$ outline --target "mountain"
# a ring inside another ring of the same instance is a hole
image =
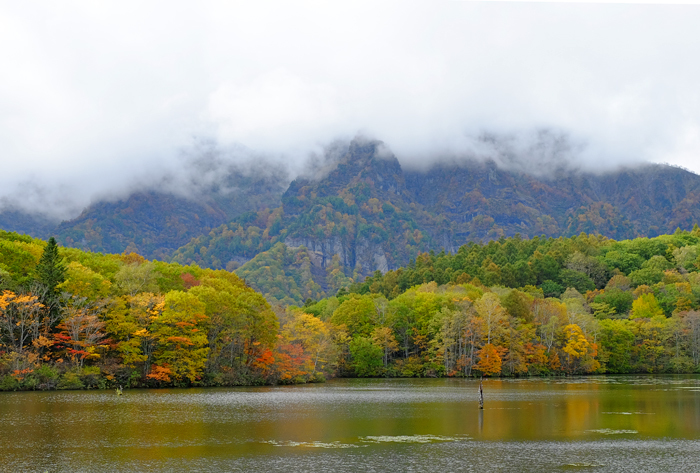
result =
[[[263,263],[270,260],[269,251],[281,242],[292,251],[302,249],[309,251],[320,270],[312,282],[326,291],[332,289],[323,276],[334,258],[339,262],[344,276],[358,280],[377,271],[383,272],[403,266],[422,252],[446,250],[452,252],[469,241],[487,241],[518,234],[530,238],[543,235],[548,237],[569,236],[585,232],[621,239],[672,233],[677,227],[690,228],[700,220],[700,176],[681,169],[663,165],[647,165],[600,174],[561,170],[546,178],[498,167],[494,162],[473,160],[454,164],[440,164],[424,171],[404,170],[394,156],[378,141],[354,140],[348,147],[344,155],[330,171],[321,177],[295,179],[282,197],[280,207],[244,215],[194,239],[173,253],[173,259],[181,263],[233,269],[243,263],[237,274],[247,273],[254,267],[269,267],[264,280],[249,276],[248,283],[271,295],[270,279],[282,281],[289,277],[284,270]]]
[[[378,271],[383,272],[403,266],[430,250],[454,252],[466,242],[495,240],[518,234],[523,238],[571,236],[586,232],[620,240],[671,233],[677,228],[690,229],[700,218],[700,176],[672,166],[650,164],[602,173],[583,172],[555,167],[549,174],[535,175],[486,160],[443,161],[423,170],[405,169],[380,141],[358,139],[334,147],[308,175],[300,176],[290,183],[285,172],[263,165],[248,172],[207,163],[191,172],[191,179],[200,183],[193,192],[141,191],[120,199],[93,203],[78,217],[52,228],[47,222],[7,213],[0,214],[0,226],[44,237],[54,233],[61,244],[88,250],[115,253],[138,250],[143,256],[220,269],[234,270],[273,301],[301,302],[309,298],[316,299]]]
[[[313,260],[325,273],[335,257],[345,276],[361,277],[377,270],[385,271],[416,257],[419,253],[439,246],[448,236],[449,227],[444,228],[445,235],[439,233],[443,218],[429,213],[416,206],[406,184],[401,166],[393,155],[385,156],[377,150],[379,143],[355,140],[349,146],[346,154],[328,174],[319,179],[299,178],[292,182],[282,197],[282,205],[276,209],[245,215],[196,238],[172,254],[176,262],[198,261],[207,266],[234,268],[240,263],[251,259],[249,265],[257,265],[260,258],[267,259],[264,253],[280,242],[292,250],[306,248],[314,255]],[[330,286],[325,280],[314,280],[325,290]],[[244,265],[237,274],[248,271],[250,266]],[[250,280],[253,287],[263,283]]]
[[[15,232],[30,235],[34,237],[47,239],[56,228],[57,222],[41,215],[27,213],[14,208],[8,208],[0,211],[0,229],[10,232]]]
[[[468,241],[488,240],[519,233],[524,236],[570,236],[582,232],[597,233],[617,239],[651,236],[672,232],[678,227],[690,228],[700,217],[700,210],[697,205],[700,194],[700,176],[678,168],[652,164],[600,174],[573,172],[561,172],[552,177],[540,178],[528,174],[500,169],[492,162],[470,161],[458,165],[434,167],[426,172],[406,172],[407,187],[418,204],[431,214],[444,216],[452,222],[454,245],[444,245],[452,249]]]

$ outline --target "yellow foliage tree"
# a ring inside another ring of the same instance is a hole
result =
[[[485,293],[475,304],[475,308],[480,317],[483,319],[486,338],[486,345],[491,344],[492,338],[496,335],[500,333],[502,326],[506,320],[506,310],[501,306],[499,296],[494,293]]]
[[[325,365],[334,360],[335,352],[331,336],[329,324],[310,314],[299,312],[284,327],[282,334],[285,343],[293,343],[301,345],[304,352],[308,356],[306,370],[312,379],[317,371],[323,369]]]
[[[590,345],[581,328],[575,324],[570,324],[564,327],[565,341],[566,342],[562,350],[570,356],[575,358],[579,358],[585,354],[586,354]]]
[[[645,318],[651,318],[664,315],[664,313],[653,293],[648,293],[644,294],[641,294],[637,299],[633,301],[632,308],[630,314],[630,319]]]
[[[572,372],[576,371],[593,372],[600,368],[600,363],[595,358],[597,351],[597,345],[591,344],[579,326],[575,324],[570,324],[564,327],[565,344],[561,350],[567,354],[569,371]]]
[[[387,327],[376,327],[372,333],[372,339],[375,345],[381,348],[383,352],[383,359],[385,368],[388,364],[389,358],[390,355],[399,349],[399,345],[395,337],[391,328]]]

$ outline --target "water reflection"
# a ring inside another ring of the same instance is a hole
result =
[[[551,379],[489,380],[484,382],[484,410],[478,409],[477,380],[336,380],[322,385],[225,389],[157,390],[126,391],[122,397],[109,392],[0,393],[0,468],[4,471],[97,471],[268,470],[353,471],[371,469],[378,471],[539,471],[594,468],[598,471],[693,471],[700,437],[700,379],[696,376],[633,376]]]

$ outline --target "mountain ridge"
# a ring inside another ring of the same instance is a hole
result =
[[[227,258],[238,257],[237,263],[251,257],[252,266],[259,264],[256,258],[280,242],[292,250],[310,251],[323,269],[335,257],[339,258],[345,276],[359,278],[405,265],[421,252],[445,250],[452,253],[468,241],[487,241],[518,234],[525,238],[569,236],[585,232],[621,239],[670,233],[680,226],[688,229],[700,219],[700,212],[695,204],[700,194],[700,177],[682,169],[653,164],[598,174],[570,170],[547,177],[537,177],[521,171],[510,171],[488,161],[468,161],[455,165],[436,165],[424,171],[403,170],[396,157],[387,153],[381,142],[354,141],[348,148],[346,154],[330,172],[320,179],[296,178],[281,198],[282,206],[246,222],[229,222],[175,251],[173,259],[184,264],[195,263],[207,266],[218,260],[223,267]],[[269,282],[250,280],[251,285],[263,291]],[[325,291],[331,286],[313,279],[308,286],[320,285]],[[245,264],[238,271],[249,271]]]
[[[436,163],[424,170],[405,168],[381,141],[356,138],[344,147],[337,146],[325,158],[322,175],[299,176],[288,184],[278,176],[230,177],[239,184],[234,195],[212,190],[193,199],[155,191],[136,193],[116,202],[99,202],[86,209],[80,217],[57,226],[58,240],[68,246],[107,252],[138,251],[149,257],[251,274],[250,285],[259,289],[270,282],[256,280],[275,245],[284,244],[291,253],[284,258],[297,266],[276,269],[263,277],[274,279],[296,278],[295,301],[316,297],[338,288],[327,280],[331,271],[355,282],[377,271],[383,272],[403,266],[423,252],[444,250],[450,253],[469,241],[488,241],[518,234],[523,238],[570,236],[582,233],[595,233],[619,240],[670,233],[677,228],[689,229],[700,220],[700,176],[683,169],[661,164],[648,164],[595,174],[571,169],[554,169],[551,174],[534,175],[521,170],[504,168],[492,160],[470,160]],[[307,259],[314,271],[301,269]]]

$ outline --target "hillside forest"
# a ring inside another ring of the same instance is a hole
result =
[[[333,376],[439,377],[444,376],[528,376],[603,373],[688,373],[700,371],[700,227],[692,230],[649,238],[615,241],[601,236],[582,234],[568,238],[501,238],[485,244],[469,243],[453,253],[421,253],[406,267],[375,274],[364,281],[341,287],[336,295],[318,300],[307,299],[302,306],[272,306],[232,272],[148,260],[134,253],[112,254],[91,253],[0,230],[0,389],[69,389],[118,387],[213,386],[314,382]]]

